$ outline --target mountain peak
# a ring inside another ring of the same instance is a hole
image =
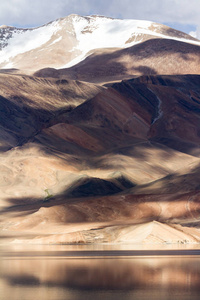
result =
[[[199,41],[186,34],[163,25],[149,21],[125,19],[115,19],[108,17],[98,15],[84,16],[80,16],[76,14],[72,14],[64,18],[58,19],[40,27],[28,29],[20,29],[3,25],[0,28],[0,68],[15,68],[23,70],[35,71],[46,67],[57,68],[61,68],[70,67],[80,62],[93,53],[98,49],[121,49],[127,48],[143,42],[147,40],[156,38],[177,40],[187,43],[191,43],[200,45]]]
[[[0,28],[1,29],[15,28],[13,26],[3,25],[1,25]]]

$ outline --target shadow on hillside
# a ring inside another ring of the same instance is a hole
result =
[[[67,114],[71,112],[75,107],[69,100],[68,104],[64,103],[63,108],[56,109],[37,109],[28,104],[28,98],[24,98],[23,96],[13,96],[12,100],[6,98],[0,95],[0,143],[2,140],[2,144],[0,148],[0,152],[6,151],[10,149],[14,146],[21,146],[31,140],[40,132],[44,129],[54,125],[63,121],[63,119],[65,120]],[[4,144],[4,140],[9,145]]]
[[[95,83],[97,78],[103,80],[103,78],[118,78],[117,75],[124,76],[139,74],[142,75],[157,75],[157,70],[152,66],[152,62],[145,61],[143,64],[142,61],[153,58],[157,59],[159,56],[161,61],[172,54],[176,54],[175,62],[178,57],[185,61],[190,62],[193,60],[191,56],[193,53],[196,57],[200,56],[200,48],[199,46],[169,39],[151,39],[125,49],[115,50],[111,52],[102,54],[97,51],[86,58],[85,60],[70,68],[57,70],[48,68],[40,70],[35,73],[36,76],[45,77],[53,77],[58,78],[63,76],[70,79],[76,79]],[[180,73],[176,68],[172,74]],[[126,57],[132,61],[128,63],[124,57]],[[138,67],[137,63],[141,60],[142,64]],[[129,67],[126,67],[127,63]],[[124,62],[120,62],[124,60]]]
[[[135,207],[145,202],[148,208],[148,203],[166,202],[166,204],[172,202],[178,210],[179,202],[182,207],[188,205],[189,212],[183,208],[183,213],[179,218],[185,223],[183,224],[196,222],[198,227],[200,208],[199,198],[200,196],[200,184],[198,179],[200,175],[200,167],[195,167],[189,174],[183,175],[169,175],[152,183],[140,186],[133,183],[123,176],[114,178],[110,181],[97,178],[83,178],[73,183],[70,188],[57,195],[50,195],[44,198],[23,197],[19,198],[11,198],[6,201],[10,204],[10,206],[1,210],[0,214],[4,215],[7,213],[14,213],[18,216],[25,216],[30,215],[36,212],[42,207],[51,207],[63,205],[67,208],[69,206],[72,211],[79,212],[79,204],[84,203],[88,208],[97,206],[99,210],[102,204],[102,210],[106,202],[106,207],[111,211],[107,213],[113,215],[113,206],[120,204],[124,207],[132,205]],[[159,216],[157,210],[155,210],[155,215],[152,216],[152,220],[164,222],[167,220]],[[168,216],[167,221],[174,221],[174,217]],[[76,222],[83,221],[82,216],[80,220],[76,219]],[[95,216],[89,216],[96,221]],[[84,214],[84,220],[88,220]],[[75,203],[76,207],[72,208]]]
[[[132,188],[137,185],[128,178],[122,174],[119,173],[114,177],[109,180],[106,180],[98,178],[84,176],[81,178],[73,182],[70,187],[61,193],[57,195],[50,195],[50,194],[43,198],[30,197],[14,198],[6,200],[10,203],[10,207],[2,210],[1,213],[6,212],[15,211],[19,211],[20,215],[24,215],[26,211],[34,212],[39,208],[44,206],[46,207],[59,204],[60,203],[64,204],[68,204],[81,201],[95,197],[101,197],[113,195],[117,194],[127,189]]]

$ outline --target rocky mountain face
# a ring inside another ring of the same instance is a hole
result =
[[[1,39],[2,67],[0,77],[0,187],[0,235],[2,241],[24,241],[34,243],[102,243],[108,242],[123,243],[198,243],[200,239],[200,146],[200,105],[199,42],[184,34],[155,23],[129,20],[117,20],[95,16],[83,17],[73,15],[48,24],[40,28],[25,30],[5,27],[1,28]],[[14,69],[4,69],[6,60],[12,67],[33,72],[37,60],[38,71],[33,75],[21,74]],[[57,64],[73,64],[76,58],[77,65],[57,70],[50,62]],[[27,40],[26,51],[19,53],[25,35]],[[40,44],[33,44],[33,38],[40,40]],[[41,54],[40,58],[30,59],[37,53]],[[55,54],[55,49],[64,51]],[[45,52],[47,61],[42,59]],[[41,70],[41,66],[49,67]]]

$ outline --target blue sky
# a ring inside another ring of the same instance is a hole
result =
[[[192,32],[200,37],[200,0],[0,0],[0,25],[10,25],[18,27],[34,27],[39,26],[56,19],[73,13],[85,16],[86,15],[96,14],[119,18],[149,20],[165,24],[188,33]]]

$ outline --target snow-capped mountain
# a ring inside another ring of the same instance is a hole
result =
[[[95,49],[116,48],[126,48],[145,41],[146,40],[156,38],[171,39],[193,44],[200,45],[200,42],[189,35],[160,24],[148,21],[114,19],[101,16],[91,16],[83,17],[76,15],[71,15],[67,17],[60,19],[37,28],[27,29],[19,29],[14,27],[4,26],[0,26],[0,68],[14,68],[32,71],[47,67],[60,68],[70,67],[78,63],[92,53]]]

